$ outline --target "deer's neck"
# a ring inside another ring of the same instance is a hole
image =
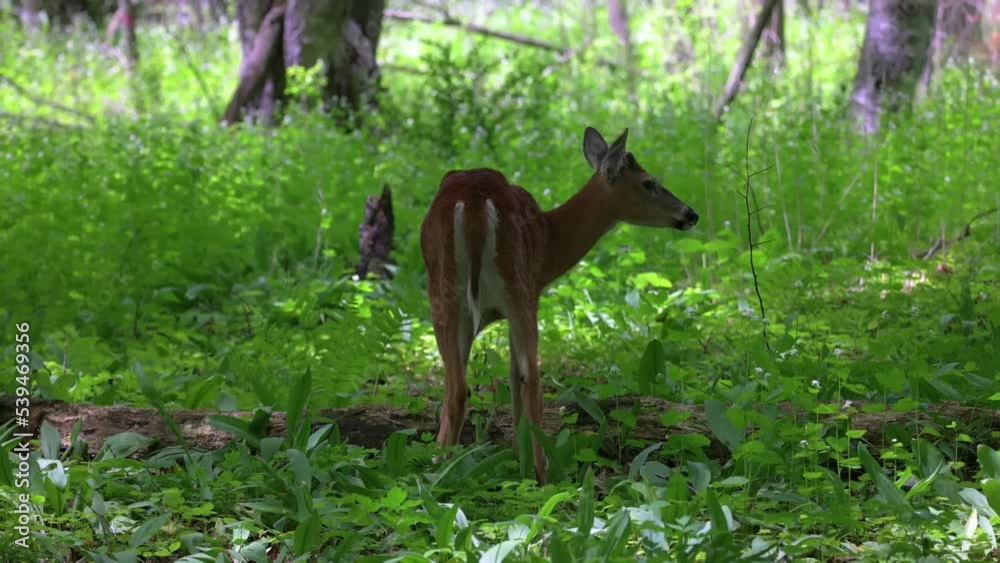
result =
[[[544,213],[548,226],[549,238],[545,253],[545,261],[542,267],[542,286],[548,285],[582,260],[589,251],[593,248],[603,235],[613,228],[618,221],[614,212],[615,205],[609,189],[595,174],[582,189],[562,205]]]

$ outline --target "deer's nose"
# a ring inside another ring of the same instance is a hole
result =
[[[686,228],[690,228],[696,225],[699,219],[698,215],[693,209],[689,208],[685,212]]]

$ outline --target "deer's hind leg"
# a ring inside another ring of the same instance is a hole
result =
[[[438,443],[444,447],[455,445],[460,437],[464,423],[468,390],[466,378],[467,365],[474,336],[472,315],[464,308],[458,293],[450,298],[439,284],[431,283],[429,290],[435,339],[445,367],[445,395],[441,411],[439,432],[437,438]]]

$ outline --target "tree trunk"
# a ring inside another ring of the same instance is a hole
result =
[[[940,63],[945,64],[954,59],[965,60],[974,46],[983,41],[983,32],[982,23],[985,6],[985,0],[939,0],[938,17],[934,37],[936,52],[942,57]]]
[[[784,8],[783,10],[784,0],[779,0],[772,11],[771,18],[762,35],[763,47],[763,55],[770,60],[777,66],[783,64],[785,56]]]
[[[609,23],[624,49],[625,65],[627,77],[628,95],[633,107],[638,111],[637,78],[635,68],[635,54],[634,45],[631,35],[631,29],[628,9],[625,0],[608,0]]]
[[[265,56],[267,63],[260,86],[241,107],[255,121],[270,123],[274,118],[277,107],[285,98],[286,69],[295,66],[310,68],[321,61],[325,70],[326,84],[322,94],[325,107],[329,108],[337,106],[357,110],[374,101],[378,80],[378,72],[375,55],[382,24],[385,0],[350,0],[338,2],[319,0],[270,0],[239,0],[238,17],[244,61],[241,67],[241,81],[248,66],[260,64],[251,57],[261,55],[256,38],[266,14],[279,3],[285,6],[280,39]],[[231,106],[240,101],[234,97]],[[233,113],[227,110],[227,118]]]
[[[936,0],[871,0],[864,41],[860,56],[851,102],[852,112],[862,132],[870,134],[878,132],[880,111],[884,109],[895,111],[907,106],[911,100],[928,58],[936,11]]]
[[[129,72],[133,71],[137,67],[138,61],[138,52],[135,25],[135,10],[130,0],[118,0],[118,10],[121,15],[121,29],[123,34],[126,63],[126,67]]]
[[[43,9],[41,0],[22,0],[18,9],[18,16],[22,26],[27,29],[32,30],[38,30],[41,26]]]
[[[920,88],[924,93],[929,89],[935,67],[942,67],[954,60],[961,61],[967,60],[975,47],[982,44],[984,39],[983,26],[983,17],[985,9],[985,0],[939,0],[932,41],[928,53],[928,58],[923,70],[920,81]]]

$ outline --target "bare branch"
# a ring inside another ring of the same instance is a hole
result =
[[[194,61],[184,41],[173,30],[168,27],[167,32],[174,41],[186,64],[193,74],[205,100],[208,104],[211,112],[215,115],[219,106],[219,102],[216,96],[213,95],[202,74],[199,67]]]
[[[439,24],[464,30],[489,37],[553,52],[559,54],[561,59],[568,60],[578,54],[582,53],[584,49],[572,49],[527,36],[494,29],[463,21],[450,16],[438,17],[411,11],[388,9],[384,12],[384,18],[401,21],[420,22],[432,24]],[[607,59],[600,58],[596,61],[603,66],[617,68],[618,64]]]
[[[38,116],[16,114],[12,114],[4,112],[0,112],[0,119],[4,119],[17,122],[33,122],[37,124],[52,127],[66,129],[84,129],[80,125],[62,122]]]
[[[929,259],[939,252],[944,250],[966,238],[971,236],[971,227],[973,223],[1000,210],[1000,208],[993,208],[979,213],[970,219],[958,236],[949,241],[943,236],[939,237],[927,251],[919,253],[915,256],[925,260]]]
[[[92,116],[50,100],[44,99],[32,93],[26,88],[20,85],[7,75],[0,73],[0,83],[6,84],[13,89],[19,94],[30,101],[35,105],[47,107],[63,112],[84,120],[92,124],[96,123],[96,119]]]
[[[758,14],[753,27],[745,41],[729,76],[722,95],[715,108],[715,118],[719,119],[726,108],[736,96],[740,84],[753,59],[754,53],[759,43],[764,28],[771,20],[771,15],[779,0],[767,0]]]
[[[756,245],[753,240],[751,217],[750,197],[752,193],[751,178],[763,171],[758,171],[751,174],[749,162],[749,144],[753,121],[752,116],[747,128],[745,148],[745,182],[743,196],[747,217],[747,227],[749,250],[749,260],[754,283],[754,287],[759,303],[762,331],[762,340],[767,350],[771,351],[767,336],[767,319],[764,305],[759,286],[759,278],[755,268],[754,257],[754,249]]]

